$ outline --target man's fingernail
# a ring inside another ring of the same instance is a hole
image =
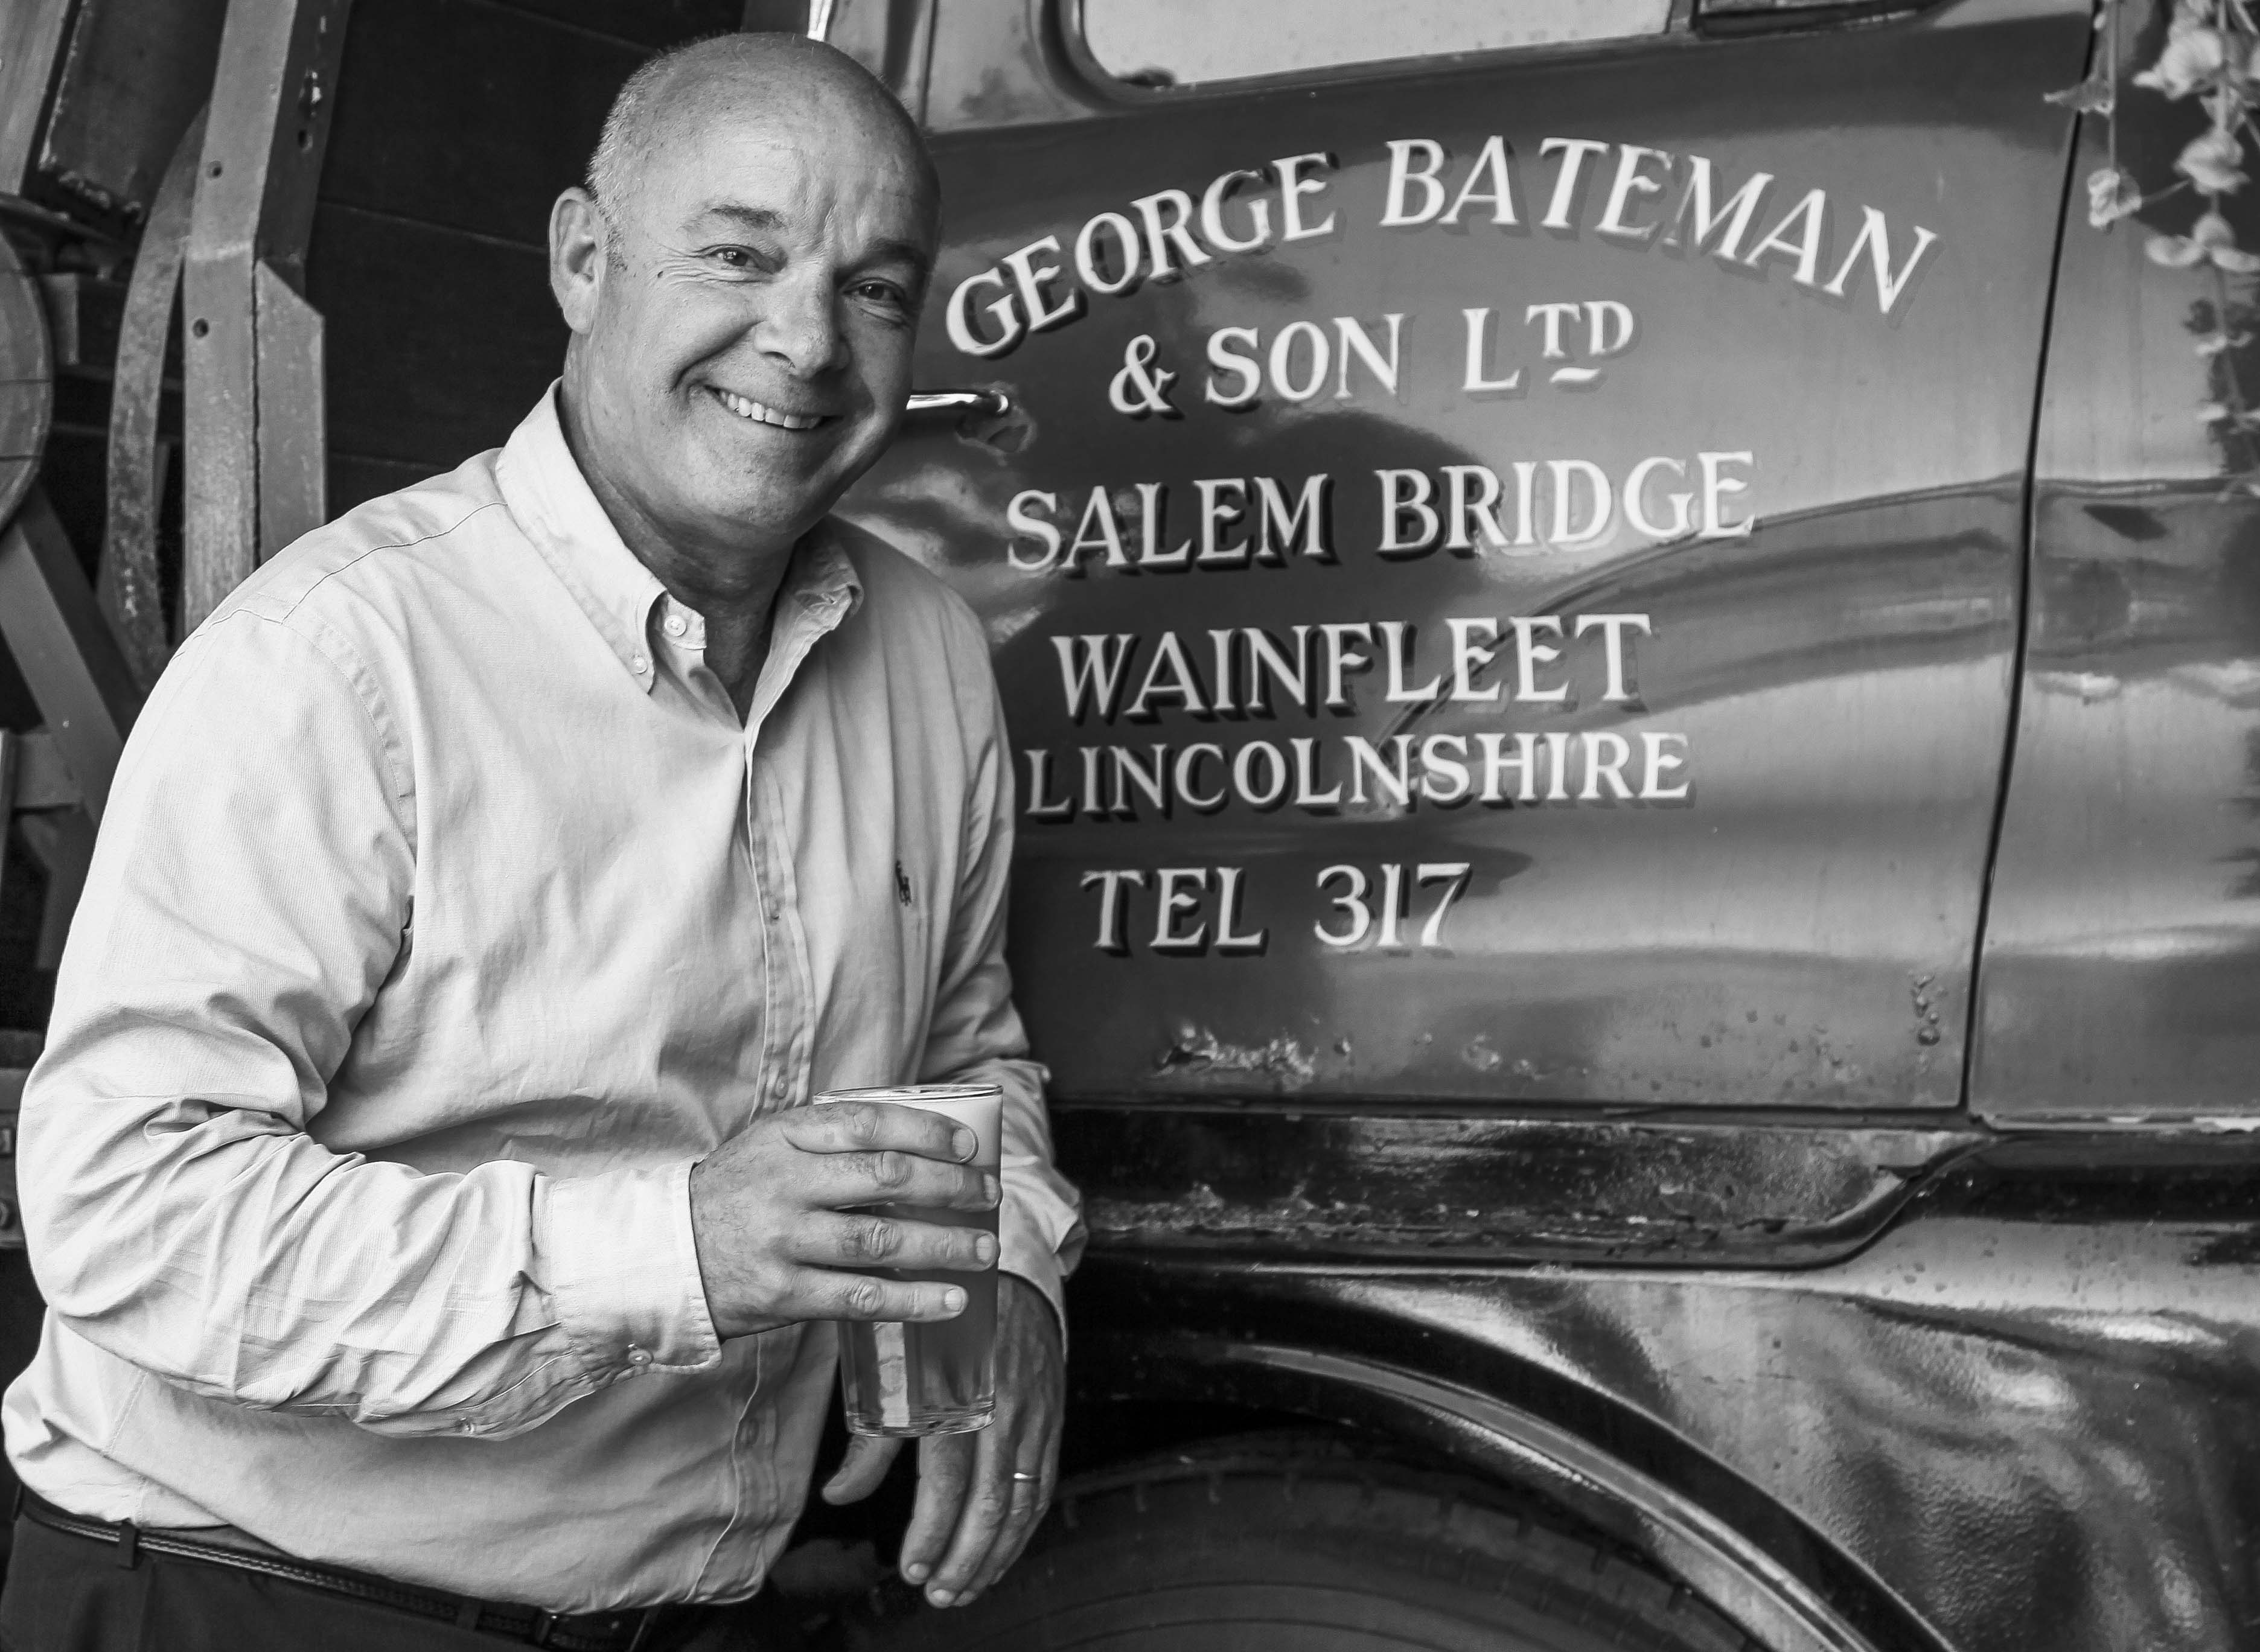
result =
[[[996,1176],[984,1173],[983,1178],[983,1198],[991,1205],[999,1201],[1001,1191],[999,1180]]]
[[[922,1584],[931,1572],[931,1567],[924,1563],[912,1563],[904,1568],[905,1574],[908,1580],[915,1584]]]
[[[978,1262],[985,1267],[996,1260],[997,1240],[984,1234],[976,1238],[976,1255]]]
[[[953,1314],[962,1312],[966,1302],[965,1293],[961,1288],[950,1287],[944,1291],[942,1301],[946,1309]]]
[[[969,1129],[959,1127],[953,1134],[953,1148],[960,1161],[972,1158],[977,1148],[977,1138]]]
[[[955,1598],[954,1591],[945,1588],[936,1587],[927,1591],[927,1598],[933,1606],[940,1607],[946,1607],[953,1604]]]

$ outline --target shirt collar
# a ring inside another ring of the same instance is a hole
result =
[[[507,441],[496,465],[497,483],[508,510],[633,679],[648,693],[656,679],[648,630],[653,608],[667,595],[663,583],[629,550],[595,495],[566,442],[558,408],[559,384],[554,382]],[[828,517],[797,545],[778,596],[774,635],[783,634],[805,614],[820,632],[830,630],[861,605],[862,583]]]

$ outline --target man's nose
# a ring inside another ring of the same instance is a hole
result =
[[[848,354],[846,335],[840,324],[837,297],[828,282],[814,280],[775,282],[769,290],[769,302],[754,333],[755,346],[788,366],[797,377],[808,378],[845,366]]]

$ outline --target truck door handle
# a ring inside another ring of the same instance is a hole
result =
[[[945,413],[977,414],[1000,418],[1012,411],[1012,403],[1007,395],[998,390],[954,389],[912,394],[908,398],[905,410],[908,416]]]

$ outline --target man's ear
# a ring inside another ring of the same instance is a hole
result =
[[[551,287],[568,327],[576,334],[585,334],[592,325],[607,261],[608,226],[601,209],[585,189],[576,186],[561,192],[553,207],[549,225],[548,262]]]

